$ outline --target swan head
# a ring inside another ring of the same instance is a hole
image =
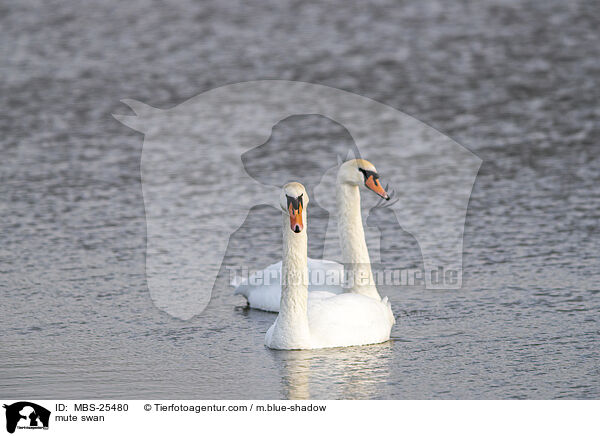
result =
[[[308,195],[305,188],[302,184],[296,182],[292,182],[285,185],[282,190],[280,197],[280,206],[283,212],[290,216],[290,228],[295,233],[300,233],[304,229],[305,211],[309,201]]]
[[[338,182],[360,187],[363,186],[372,191],[386,200],[390,200],[390,197],[379,181],[379,175],[374,165],[370,162],[364,159],[352,159],[342,164],[338,171]]]

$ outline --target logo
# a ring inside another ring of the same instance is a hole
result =
[[[113,115],[123,124],[144,134],[140,169],[146,219],[146,279],[151,298],[157,307],[175,317],[187,320],[200,313],[207,307],[233,233],[241,229],[254,206],[267,205],[278,211],[281,185],[296,179],[315,191],[313,198],[329,217],[323,236],[323,259],[341,261],[337,220],[336,183],[339,166],[349,159],[364,158],[369,160],[399,194],[399,200],[380,212],[415,238],[421,252],[425,286],[429,289],[459,289],[462,285],[463,232],[471,190],[482,161],[467,149],[435,129],[394,108],[365,97],[323,85],[281,80],[265,80],[231,84],[204,92],[172,108],[161,110],[135,100],[122,100],[136,115]],[[276,139],[279,128],[295,115],[318,115],[343,128],[350,142],[332,140],[317,148],[306,148],[302,142],[282,142]],[[380,259],[381,230],[367,224],[364,237],[374,263]],[[398,262],[394,267],[399,271],[404,265]]]
[[[51,412],[45,408],[34,403],[22,401],[3,406],[6,410],[6,428],[9,433],[14,433],[16,429],[48,429],[50,416]]]

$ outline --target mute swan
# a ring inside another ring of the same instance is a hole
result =
[[[365,239],[362,221],[359,188],[364,186],[386,200],[391,199],[379,181],[379,176],[375,167],[371,162],[363,159],[352,159],[342,164],[338,171],[336,183],[336,199],[338,215],[338,232],[342,250],[342,261],[350,267],[347,275],[353,282],[344,290],[344,265],[333,261],[308,258],[309,279],[308,284],[310,298],[321,298],[349,291],[381,300],[376,288],[372,273],[369,255]],[[266,311],[278,312],[281,294],[281,262],[277,262],[243,280],[235,289],[234,294],[245,296],[250,307]]]
[[[281,296],[280,311],[273,325],[268,329],[265,339],[266,347],[277,349],[308,349],[373,344],[389,340],[390,332],[395,320],[387,297],[379,300],[355,293],[347,293],[321,298],[308,298],[307,234],[307,220],[306,209],[309,199],[304,186],[294,182],[284,186],[279,201],[283,212],[283,251],[282,272],[283,282]]]

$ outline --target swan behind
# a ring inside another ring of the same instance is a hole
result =
[[[389,340],[391,328],[395,322],[391,307],[386,297],[380,300],[355,293],[348,293],[320,298],[308,298],[307,235],[306,207],[308,203],[308,196],[302,184],[290,183],[283,187],[280,202],[283,212],[283,250],[282,273],[283,283],[281,293],[280,310],[276,320],[266,333],[265,343],[268,347],[276,349],[308,349],[373,344]]]
[[[247,279],[243,279],[235,289],[234,294],[244,296],[251,308],[273,312],[279,312],[281,296],[281,278],[282,260],[269,266],[263,270],[250,275]],[[309,280],[308,284],[309,298],[322,298],[339,294],[344,292],[343,283],[344,268],[342,264],[332,261],[308,258]]]
[[[364,295],[380,301],[381,297],[376,288],[365,238],[361,214],[360,188],[366,188],[389,201],[389,196],[380,183],[376,167],[370,162],[363,159],[352,159],[341,165],[338,170],[336,184],[336,203],[339,240],[341,244],[343,261],[348,269],[346,276],[352,279],[351,283],[344,285],[344,266],[338,262],[308,258],[309,281],[308,279],[309,301],[314,298],[322,298],[348,292]],[[277,262],[243,280],[235,289],[234,294],[244,296],[252,308],[278,313],[281,296],[281,276],[282,262]]]

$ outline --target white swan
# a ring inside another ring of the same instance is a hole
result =
[[[368,296],[380,300],[373,278],[368,250],[366,244],[362,222],[359,187],[364,186],[389,201],[389,196],[380,184],[376,168],[372,163],[363,159],[352,159],[341,165],[338,171],[336,185],[336,197],[338,216],[338,232],[342,250],[342,261],[350,266],[347,276],[351,282],[347,284],[348,289],[344,289],[344,268],[342,264],[327,260],[308,259],[309,282],[308,289],[310,298],[322,298],[348,291]],[[252,308],[268,311],[278,312],[281,298],[281,262],[277,262],[243,280],[235,289],[234,294],[244,296]]]
[[[298,183],[290,183],[284,186],[280,199],[280,204],[283,211],[283,254],[282,269],[283,283],[281,295],[280,311],[273,325],[268,329],[265,339],[266,347],[277,349],[308,349],[373,344],[389,340],[390,332],[395,320],[387,297],[379,300],[355,293],[347,293],[321,298],[308,298],[307,235],[306,207],[309,200],[304,186]]]

